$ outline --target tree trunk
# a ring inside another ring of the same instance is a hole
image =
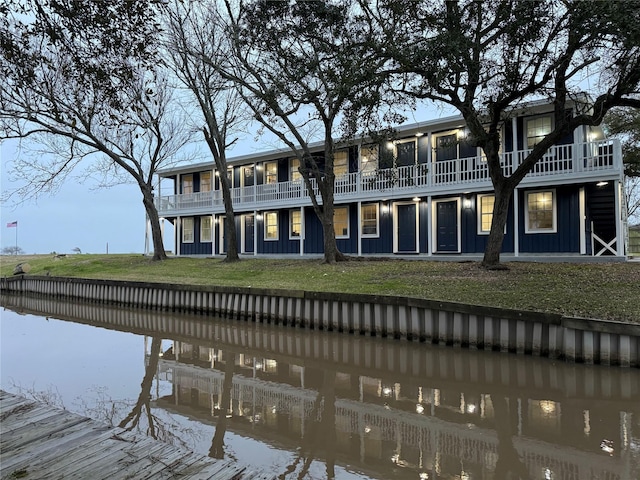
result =
[[[514,190],[510,183],[504,180],[494,182],[495,198],[491,228],[482,263],[483,267],[489,269],[500,269],[504,268],[500,262],[500,257],[509,207]]]
[[[156,261],[165,260],[167,257],[164,246],[160,221],[157,209],[154,201],[153,194],[150,188],[148,189],[144,188],[143,191],[143,202],[149,222],[151,227],[153,247],[154,252],[152,260]]]

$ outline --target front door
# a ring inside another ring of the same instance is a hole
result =
[[[244,215],[244,252],[247,253],[254,253],[254,215],[253,214],[249,215]]]
[[[410,204],[399,204],[396,206],[397,212],[397,225],[396,229],[397,233],[397,249],[398,253],[416,253],[417,236],[416,219],[416,203]]]
[[[437,248],[435,249],[439,252],[459,252],[458,237],[458,209],[456,200],[436,202]]]

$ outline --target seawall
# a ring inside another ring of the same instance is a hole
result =
[[[0,279],[0,291],[40,295],[156,310],[187,312],[228,317],[246,321],[267,322],[305,328],[335,331],[353,334],[384,336],[411,341],[421,341],[461,348],[490,350],[545,357],[573,362],[640,368],[640,325],[531,312],[404,297],[230,287],[195,286],[155,283],[22,275]]]

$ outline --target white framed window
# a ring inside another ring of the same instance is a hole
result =
[[[335,207],[333,216],[334,230],[336,238],[349,238],[349,226],[348,207]]]
[[[290,167],[290,172],[289,177],[290,181],[294,181],[299,180],[303,177],[302,176],[299,170],[300,166],[300,160],[296,158],[292,158],[289,163]]]
[[[212,242],[212,216],[201,216],[200,219],[200,241],[203,243],[208,243]]]
[[[189,194],[193,193],[193,175],[191,174],[187,174],[182,176],[182,193],[185,194]]]
[[[201,172],[200,175],[200,192],[208,192],[212,190],[212,175],[210,171],[206,172]]]
[[[229,187],[232,188],[234,188],[234,175],[233,168],[228,168],[227,171],[227,178],[229,183]]]
[[[374,173],[378,168],[379,151],[377,144],[370,144],[361,146],[360,151],[360,171],[365,174],[370,173]]]
[[[373,203],[371,204],[363,204],[361,207],[361,233],[362,237],[379,237],[379,203]]]
[[[348,151],[344,150],[341,150],[334,153],[334,173],[337,178],[348,174]]]
[[[265,212],[264,217],[264,240],[279,240],[278,217],[278,212]]]
[[[556,195],[555,190],[547,190],[543,191],[525,192],[525,233],[557,233]]]
[[[551,115],[545,115],[527,119],[526,120],[526,145],[527,149],[532,149],[552,131],[552,119]]]
[[[301,215],[301,211],[298,209],[294,210],[289,210],[289,239],[299,239],[301,235],[302,228]]]
[[[495,202],[495,195],[491,194],[487,194],[485,195],[478,195],[477,201],[478,228],[477,233],[483,235],[487,235],[490,233],[493,216],[493,210]]]
[[[194,243],[194,218],[190,217],[182,218],[182,243]]]
[[[265,184],[274,184],[278,182],[277,173],[277,162],[265,162]]]

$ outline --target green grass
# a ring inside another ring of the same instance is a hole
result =
[[[55,259],[52,255],[0,257],[0,275],[11,276],[16,263],[29,262],[29,274],[91,278],[203,285],[216,285],[335,292],[396,295],[562,314],[590,318],[640,322],[640,263],[624,262],[600,263],[547,263],[511,262],[507,271],[485,271],[475,262],[455,262],[388,260],[352,261],[331,265],[322,264],[317,260],[287,259],[246,259],[229,265],[219,259],[175,257],[162,262],[153,262],[141,255],[86,255],[78,254]]]

